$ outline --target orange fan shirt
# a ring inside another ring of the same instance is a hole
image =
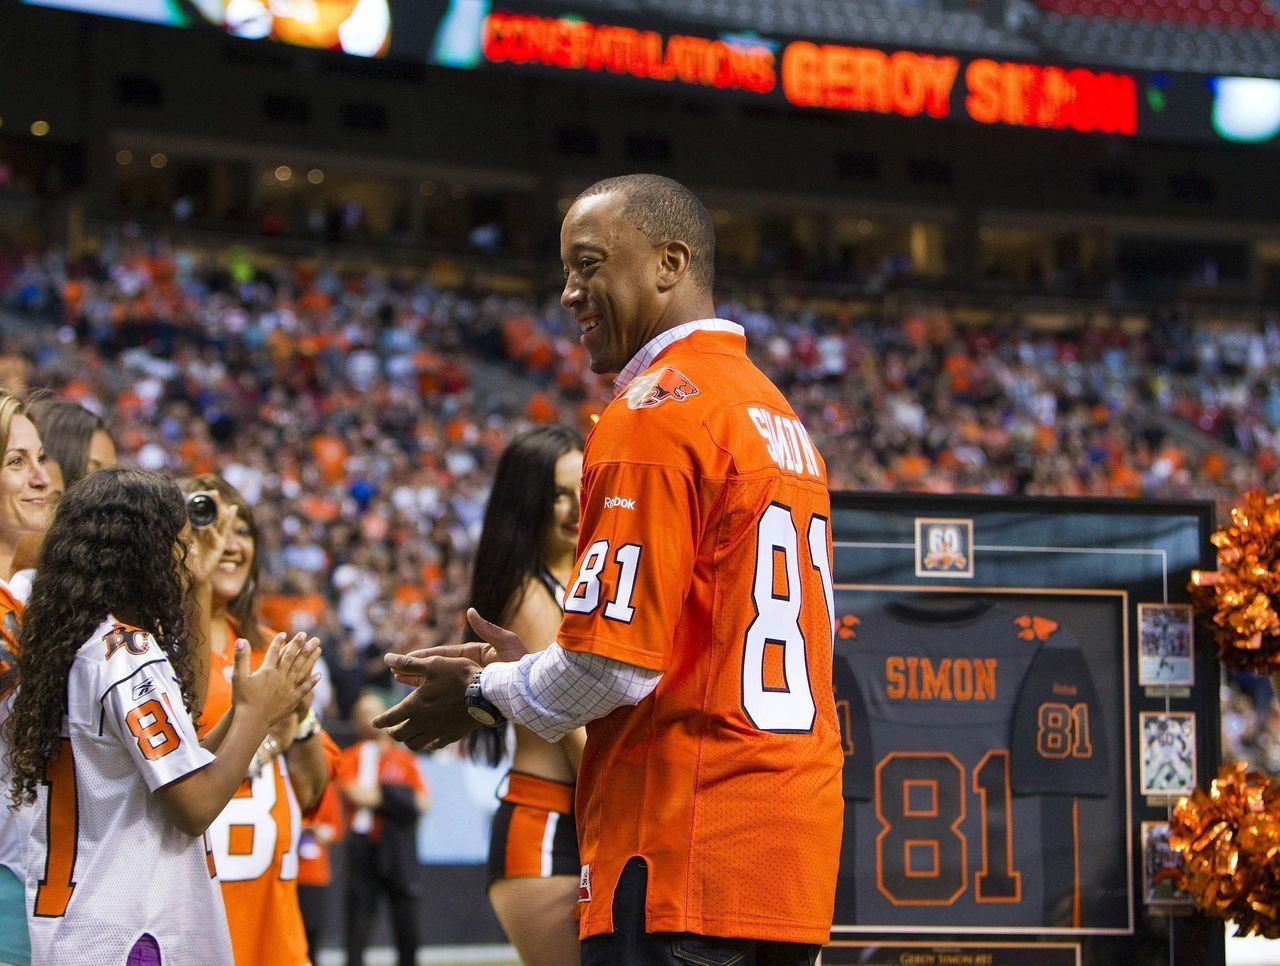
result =
[[[299,848],[299,864],[298,885],[322,887],[330,884],[332,877],[330,858],[330,847],[341,839],[344,830],[342,805],[337,782],[332,780],[326,787],[319,803],[305,821]],[[327,841],[315,835],[313,830],[322,826],[327,827],[330,836]]]
[[[579,556],[558,638],[561,646],[664,672],[652,695],[590,724],[577,787],[577,814],[583,869],[580,893],[582,938],[612,931],[613,891],[628,858],[643,856],[649,867],[646,928],[652,932],[683,931],[718,937],[821,944],[829,938],[843,819],[840,746],[832,689],[832,625],[830,511],[825,465],[785,398],[747,358],[742,333],[701,330],[672,343],[609,405],[586,443]]]
[[[337,779],[340,787],[344,789],[359,785],[398,785],[410,787],[417,794],[427,793],[428,788],[419,768],[415,753],[395,743],[384,743],[366,739],[342,750],[337,767]],[[348,831],[369,836],[370,842],[379,840],[382,833],[382,817],[370,809],[348,807],[347,811]]]
[[[236,966],[306,966],[310,959],[297,897],[298,853],[302,816],[289,776],[285,756],[277,756],[254,778],[246,778],[207,833],[221,884]],[[235,630],[231,627],[224,656],[211,652],[208,693],[201,718],[199,733],[202,738],[231,707]],[[323,731],[314,740],[324,741],[332,775],[339,750]],[[265,656],[265,650],[250,653],[250,667],[256,670]],[[268,640],[275,635],[268,631],[263,634]]]

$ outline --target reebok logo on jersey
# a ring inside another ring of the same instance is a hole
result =
[[[671,398],[681,402],[699,393],[698,388],[680,371],[670,367],[664,367],[655,372],[642,375],[635,378],[623,393],[629,408],[636,410],[656,407]]]
[[[589,864],[584,864],[581,869],[578,898],[578,902],[588,902],[592,899],[591,880],[591,868]]]
[[[154,692],[154,684],[149,678],[143,680],[134,686],[132,690],[132,696],[135,701],[145,696]]]
[[[603,506],[604,509],[611,509],[616,508],[621,509],[632,510],[636,510],[635,500],[627,498],[609,496],[604,499]]]

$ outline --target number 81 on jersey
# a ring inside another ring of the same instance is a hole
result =
[[[833,639],[834,607],[828,519],[817,514],[810,518],[806,530],[807,571],[803,580],[798,530],[790,508],[773,502],[758,521],[752,599],[755,615],[745,634],[742,674],[742,706],[749,720],[759,730],[777,733],[809,733],[813,727],[816,709],[810,682],[805,634],[800,624],[805,605],[805,588],[816,573],[826,611],[822,644],[830,654]]]
[[[809,733],[817,714],[810,681],[802,619],[806,605],[813,607],[812,596],[815,575],[827,616],[820,643],[830,654],[834,619],[828,518],[813,514],[806,528],[806,561],[802,561],[798,531],[790,507],[772,502],[762,514],[755,528],[751,599],[755,614],[745,632],[741,690],[743,711],[756,729],[776,733]],[[567,613],[591,614],[600,606],[602,593],[601,575],[610,559],[610,542],[598,539],[584,552],[575,579],[565,592],[564,608]],[[605,603],[603,617],[629,625],[635,616],[633,600],[643,547],[627,542],[611,555],[619,570],[612,598]],[[811,594],[806,598],[806,582]]]

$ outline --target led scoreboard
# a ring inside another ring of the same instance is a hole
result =
[[[1130,135],[1137,132],[1138,94],[1135,78],[1130,74],[976,58],[965,62],[956,56],[794,40],[773,42],[745,35],[717,38],[497,9],[482,20],[480,52],[488,64],[531,65],[566,71],[582,71],[764,95],[779,93],[793,106],[938,119],[959,118],[981,123]]]
[[[1109,68],[1052,61],[1032,61],[938,49],[910,49],[737,29],[608,7],[595,0],[582,7],[566,0],[358,0],[318,4],[249,0],[21,0],[30,4],[226,34],[243,39],[317,48],[359,57],[386,58],[458,69],[606,81],[766,103],[786,108],[903,118],[916,123],[957,122],[992,127],[1167,141],[1273,143],[1280,137],[1280,80]]]

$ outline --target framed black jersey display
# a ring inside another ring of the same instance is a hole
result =
[[[845,829],[832,939],[823,963],[1001,964],[1005,966],[1109,966],[1116,963],[1222,964],[1222,927],[1188,912],[1185,903],[1157,901],[1144,876],[1143,823],[1165,822],[1180,790],[1218,769],[1218,666],[1211,645],[1190,646],[1189,667],[1161,675],[1143,671],[1143,630],[1151,638],[1152,617],[1180,613],[1191,571],[1214,567],[1211,504],[892,494],[837,494],[833,496],[835,697],[844,750]]]

